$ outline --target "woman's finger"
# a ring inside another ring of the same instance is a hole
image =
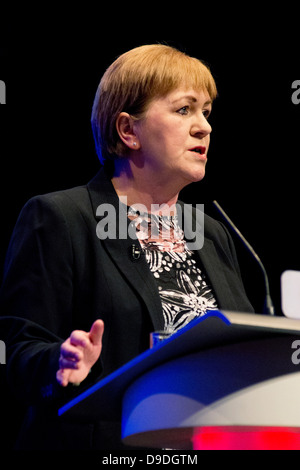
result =
[[[74,346],[79,346],[84,348],[87,347],[89,341],[88,334],[88,333],[78,330],[76,330],[72,332],[70,336],[70,344]]]
[[[58,382],[60,385],[65,387],[68,385],[69,381],[69,379],[70,371],[63,369],[59,369],[56,374],[56,378]]]
[[[67,359],[62,356],[60,356],[59,361],[59,365],[60,369],[76,369],[76,371],[79,367],[78,361],[77,361],[73,359]]]
[[[71,359],[78,361],[82,359],[83,355],[82,351],[77,347],[72,345],[69,343],[66,342],[62,344],[61,349],[61,355],[63,358],[73,360]]]

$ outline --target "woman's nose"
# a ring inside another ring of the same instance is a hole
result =
[[[202,113],[198,115],[194,122],[191,129],[191,132],[193,136],[199,134],[199,136],[203,137],[212,132],[212,128],[205,116]]]

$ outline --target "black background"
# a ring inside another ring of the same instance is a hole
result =
[[[213,130],[206,177],[202,182],[190,186],[182,192],[181,198],[188,203],[206,203],[205,211],[217,217],[209,202],[216,198],[259,254],[269,274],[272,294],[277,310],[280,314],[280,275],[286,269],[300,269],[298,207],[299,107],[291,102],[292,82],[299,78],[299,63],[295,28],[291,27],[294,16],[288,11],[267,12],[264,17],[249,9],[220,12],[215,20],[213,11],[207,12],[199,7],[188,13],[176,12],[173,20],[167,13],[160,13],[148,8],[145,12],[121,12],[114,13],[107,11],[82,13],[80,9],[63,15],[50,11],[37,12],[34,18],[27,12],[26,21],[6,25],[7,36],[1,51],[1,77],[7,84],[7,105],[1,107],[1,207],[2,217],[1,266],[13,227],[21,207],[31,196],[86,183],[97,172],[99,165],[95,152],[90,125],[91,108],[98,83],[104,71],[118,55],[135,46],[159,42],[167,43],[203,60],[209,65],[216,80],[219,93],[211,118]],[[262,311],[263,297],[263,281],[260,271],[237,240],[237,247],[247,289],[257,311]],[[289,27],[283,28],[285,17],[289,19]]]
[[[117,56],[133,47],[158,42],[167,43],[203,60],[209,65],[216,80],[219,96],[214,105],[211,121],[213,130],[206,178],[201,182],[190,186],[182,192],[181,198],[188,203],[205,203],[205,210],[213,216],[218,216],[211,206],[211,200],[217,199],[259,254],[269,274],[272,295],[277,313],[281,314],[280,297],[280,274],[287,269],[300,269],[299,234],[299,125],[300,107],[291,103],[292,82],[300,78],[298,35],[299,14],[287,4],[269,7],[243,3],[242,7],[227,5],[223,12],[217,3],[210,7],[176,4],[171,7],[152,4],[129,5],[122,10],[118,4],[98,10],[92,8],[82,11],[82,5],[65,12],[52,10],[50,6],[36,7],[31,11],[17,12],[1,24],[0,79],[7,83],[7,104],[0,107],[1,240],[0,261],[2,267],[10,236],[21,208],[31,196],[87,183],[98,170],[99,164],[95,152],[90,123],[91,108],[98,83],[104,71]],[[235,239],[246,287],[257,312],[262,312],[264,290],[262,274],[244,247]]]

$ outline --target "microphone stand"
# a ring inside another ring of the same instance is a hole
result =
[[[237,235],[258,263],[262,271],[264,277],[266,297],[265,296],[264,313],[273,316],[275,315],[275,309],[271,297],[270,292],[269,281],[267,273],[265,268],[261,260],[253,248],[241,233],[229,217],[215,199],[213,203],[223,217],[232,229]]]

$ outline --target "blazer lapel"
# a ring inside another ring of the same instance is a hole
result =
[[[194,250],[197,254],[213,288],[214,293],[219,306],[223,309],[235,309],[236,305],[234,300],[232,297],[232,292],[227,280],[227,278],[213,241],[205,236],[204,216],[199,218],[199,220],[192,215],[192,207],[189,205],[180,203],[183,211],[189,211],[189,221],[193,219],[194,230],[192,231],[189,224],[185,224],[184,228],[185,236],[190,242],[186,243],[193,249],[193,245],[195,240],[193,232],[197,231],[197,237],[203,237],[198,239],[198,243],[202,241],[203,245],[199,249]]]
[[[213,241],[207,238],[206,237],[202,249],[198,250],[198,254],[207,275],[212,286],[213,286],[213,290],[219,306],[223,309],[235,309],[235,303],[232,297],[232,293],[215,247]]]
[[[102,244],[116,264],[118,268],[132,286],[138,296],[142,298],[149,312],[155,330],[160,330],[164,327],[162,308],[161,302],[154,278],[153,278],[138,240],[130,237],[128,233],[130,222],[127,216],[126,209],[122,206],[110,180],[102,168],[93,180],[88,183],[88,188],[93,208],[93,212],[98,223],[104,215],[96,215],[100,212],[98,209],[101,204],[110,205],[113,214],[116,218],[115,222],[116,233],[117,237],[107,238],[102,240]],[[135,257],[132,255],[135,250]]]

